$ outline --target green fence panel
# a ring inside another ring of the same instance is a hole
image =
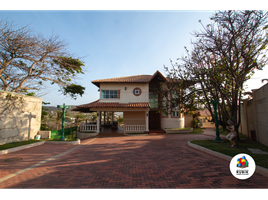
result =
[[[77,127],[73,127],[69,128],[65,128],[64,131],[64,137],[68,139],[72,139],[77,138]],[[62,129],[58,130],[51,131],[51,139],[59,139],[61,137]]]

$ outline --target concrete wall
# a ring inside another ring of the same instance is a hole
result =
[[[40,129],[41,117],[42,100],[41,98],[26,96],[15,93],[0,91],[0,144],[2,144],[21,141],[30,139],[34,139]],[[19,97],[15,100],[7,100],[6,97],[8,94],[14,97]]]
[[[185,126],[185,121],[182,113],[180,113],[181,118],[177,117],[172,117],[171,114],[168,114],[167,117],[163,117],[162,115],[161,119],[161,129],[169,129],[184,128]]]
[[[38,131],[38,134],[42,136],[41,137],[42,139],[46,138],[50,138],[51,136],[51,131],[47,131],[43,130],[44,131]]]
[[[268,146],[268,84],[267,84],[262,87],[256,90],[253,90],[253,99],[248,101],[246,101],[242,104],[241,109],[241,125],[239,129],[239,130],[242,134],[247,135],[251,137],[251,131],[255,131],[256,133],[256,138],[259,142]]]
[[[191,122],[193,119],[193,115],[191,114],[187,114],[189,115],[184,115],[185,120],[184,121],[184,126],[187,127],[191,127]]]

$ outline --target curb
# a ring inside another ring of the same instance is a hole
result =
[[[21,146],[8,149],[4,150],[2,150],[0,151],[0,155],[2,155],[18,151],[28,148],[35,147],[33,146],[38,146],[43,144],[47,141],[41,141],[43,142],[38,142],[26,145]]]
[[[77,141],[70,141],[72,142],[67,141],[63,142],[51,141],[43,141],[30,144],[12,148],[3,150],[0,151],[0,155],[2,155],[18,151],[29,148],[37,146],[42,145],[45,143],[56,144],[64,144],[79,145],[81,143],[79,138]]]
[[[40,162],[33,165],[24,169],[18,171],[14,173],[8,175],[4,177],[0,178],[0,183],[1,183],[11,178],[23,173],[40,165],[48,162],[66,154],[78,148],[95,140],[97,137],[85,143],[80,146],[76,146],[68,150],[54,156],[46,159],[47,160],[40,161]]]
[[[217,152],[203,147],[192,143],[189,140],[188,142],[188,146],[189,146],[198,150],[200,150],[206,153],[208,153],[215,156],[223,159],[229,161],[231,161],[232,157]],[[268,177],[268,169],[265,168],[257,165],[256,166],[255,172],[264,176]]]

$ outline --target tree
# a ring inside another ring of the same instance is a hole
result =
[[[43,106],[42,105],[41,116],[41,123],[40,130],[51,130],[48,126],[47,122],[47,118],[49,117],[48,109]],[[51,104],[48,102],[47,104],[46,102],[42,102],[43,105]],[[32,94],[30,95],[35,95],[33,94]]]
[[[60,122],[62,119],[63,113],[59,108],[56,112],[56,129],[59,130],[60,130]]]
[[[72,82],[76,75],[84,73],[82,69],[84,63],[78,59],[72,57],[66,50],[67,45],[64,41],[60,40],[58,36],[53,35],[47,39],[41,35],[36,35],[26,26],[21,28],[17,28],[11,23],[7,21],[0,21],[0,87],[5,91],[18,92],[16,93],[26,94],[32,91],[40,91],[46,82],[59,85],[64,95],[70,94],[75,99],[77,94],[82,96],[85,88],[81,86],[76,85]]]
[[[267,23],[267,12],[261,11],[218,11],[211,17],[212,23],[205,26],[200,22],[203,28],[201,31],[196,31],[192,34],[198,39],[192,42],[194,48],[191,52],[186,49],[187,56],[181,58],[181,63],[172,64],[172,70],[166,69],[170,75],[184,81],[193,81],[198,84],[198,87],[192,88],[190,92],[195,93],[200,92],[197,101],[203,102],[209,110],[213,118],[213,111],[211,104],[211,99],[215,99],[219,102],[220,124],[224,126],[226,121],[231,118],[235,123],[235,128],[237,132],[240,124],[240,103],[242,95],[244,82],[252,76],[255,70],[261,70],[267,63],[267,59],[266,55],[267,51],[266,47],[268,42]]]
[[[75,120],[75,126],[79,126],[81,122],[85,121],[86,116],[84,114],[80,113],[78,113],[77,115],[76,113]]]
[[[92,119],[92,121],[96,121],[97,119],[97,113],[95,113],[97,112],[93,113],[91,117]]]

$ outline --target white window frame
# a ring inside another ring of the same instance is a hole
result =
[[[101,90],[101,99],[118,99],[118,90]],[[109,91],[108,93],[107,95],[107,91]]]
[[[172,111],[172,117],[180,117],[180,111]]]

